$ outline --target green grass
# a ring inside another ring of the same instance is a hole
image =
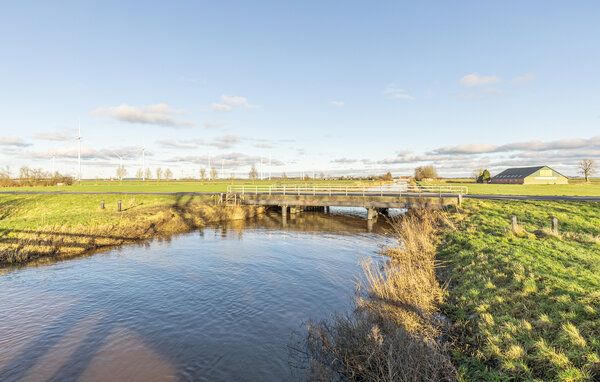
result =
[[[301,183],[310,184],[316,183],[329,184],[351,184],[355,182],[341,181],[333,181],[319,180],[302,182],[298,180],[262,180],[258,181],[242,180],[229,180],[207,181],[203,182],[197,181],[164,181],[149,180],[145,182],[134,180],[126,180],[121,183],[117,181],[93,180],[85,180],[80,184],[74,184],[70,186],[59,187],[54,186],[44,187],[10,187],[0,188],[0,191],[54,191],[59,190],[63,191],[102,192],[179,192],[226,192],[228,185],[247,185],[252,186],[256,185],[287,184],[297,184]]]
[[[507,195],[549,195],[572,196],[600,196],[600,179],[594,179],[588,183],[578,180],[569,180],[569,184],[563,185],[521,185],[499,184],[480,184],[473,181],[468,182],[464,179],[448,179],[444,180],[428,182],[423,184],[433,185],[438,184],[445,184],[455,186],[467,186],[469,194],[484,194]]]
[[[467,201],[457,213],[451,215],[458,229],[446,234],[445,241],[438,253],[439,259],[447,265],[447,271],[451,281],[444,312],[455,324],[458,341],[454,358],[463,380],[509,381],[514,380],[556,380],[561,381],[598,380],[600,376],[600,203]],[[557,236],[550,231],[550,216],[558,216],[560,232]],[[520,223],[519,229],[513,233],[510,227],[511,215],[516,215]]]
[[[7,194],[0,196],[0,265],[9,263],[22,263],[45,257],[61,257],[77,255],[96,248],[125,244],[133,241],[188,231],[212,222],[244,218],[255,213],[257,209],[219,206],[208,197],[163,195],[20,195]],[[122,212],[117,212],[117,200],[122,200]],[[100,201],[105,199],[105,209],[100,208]]]

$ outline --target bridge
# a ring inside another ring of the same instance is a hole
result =
[[[298,184],[250,185],[229,185],[227,191],[226,200],[247,205],[272,206],[281,208],[283,219],[287,217],[288,209],[291,214],[304,210],[327,210],[330,206],[347,207],[361,207],[367,209],[367,219],[372,220],[380,213],[386,213],[391,208],[429,207],[440,208],[450,205],[460,204],[463,196],[468,193],[468,188],[463,186],[431,185],[410,185],[406,183],[395,183],[383,185],[363,185]]]

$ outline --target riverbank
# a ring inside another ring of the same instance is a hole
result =
[[[0,265],[21,264],[40,259],[62,258],[80,255],[95,249],[121,245],[147,239],[185,232],[202,227],[208,224],[232,220],[246,219],[262,212],[262,208],[244,207],[232,207],[217,205],[214,199],[205,197],[174,195],[137,195],[133,196],[105,195],[0,195]],[[117,212],[117,200],[122,200],[122,212]],[[105,208],[101,209],[101,200],[105,200]]]
[[[600,203],[467,201],[458,211],[449,215],[458,229],[444,233],[444,244],[439,248],[438,257],[445,265],[444,277],[449,283],[447,298],[441,310],[454,322],[455,347],[453,359],[463,380],[552,380],[567,381],[594,380],[600,377]],[[559,233],[552,232],[551,216],[558,217]],[[511,229],[511,218],[514,214],[520,223],[516,230]]]
[[[428,211],[410,211],[394,225],[398,244],[383,251],[388,260],[380,266],[364,265],[365,275],[352,313],[309,324],[307,339],[299,347],[310,377],[315,380],[500,380],[529,380],[592,381],[600,376],[600,204],[580,202],[524,202],[467,200],[462,207],[443,213]],[[553,215],[559,222],[558,234],[550,228]],[[510,223],[514,214],[520,224],[513,230]]]

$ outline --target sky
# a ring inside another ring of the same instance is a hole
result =
[[[584,158],[600,160],[600,22],[600,1],[421,1],[417,2],[315,1],[288,2],[276,1],[144,1],[60,2],[4,1],[0,3],[0,161],[15,174],[22,165],[76,175],[77,167],[77,125],[81,124],[83,178],[114,176],[121,157],[130,177],[142,166],[141,150],[144,146],[146,168],[170,168],[177,177],[196,177],[210,162],[224,176],[247,176],[252,164],[265,174],[301,174],[356,175],[377,174],[410,175],[416,166],[435,165],[440,176],[469,176],[478,168],[489,168],[492,175],[509,166],[548,165],[567,175],[577,175],[577,163]]]

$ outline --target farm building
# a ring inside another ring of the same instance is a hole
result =
[[[538,166],[534,167],[509,168],[491,178],[491,183],[504,184],[568,184],[568,178],[547,166]]]

